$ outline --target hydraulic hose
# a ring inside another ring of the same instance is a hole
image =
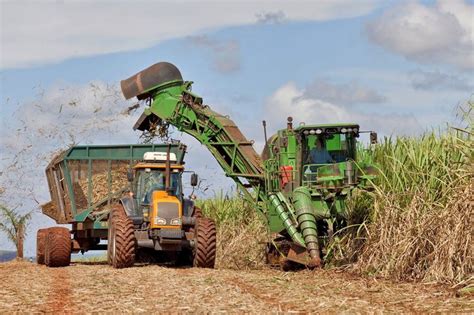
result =
[[[281,199],[285,197],[280,193],[275,194],[271,194],[269,198],[271,202],[277,213],[282,221],[285,228],[293,241],[306,248],[304,241],[300,232],[298,232],[296,227],[289,216],[284,204]]]
[[[298,223],[302,233],[306,246],[308,253],[315,263],[320,261],[320,257],[316,222],[316,218],[312,208],[311,201],[311,196],[309,190],[305,187],[302,186],[295,189],[293,193],[293,203]]]

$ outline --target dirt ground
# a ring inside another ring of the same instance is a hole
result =
[[[276,313],[353,313],[408,312],[463,312],[474,313],[474,301],[472,296],[456,297],[454,290],[444,286],[424,284],[398,283],[350,275],[344,272],[320,270],[314,271],[284,272],[272,269],[248,271],[220,270],[206,270],[193,268],[181,269],[152,265],[137,266],[129,269],[115,270],[105,264],[97,263],[74,263],[70,267],[53,269],[26,262],[0,263],[0,313],[24,312],[31,313],[75,313],[108,312],[165,312],[182,313],[191,312]]]

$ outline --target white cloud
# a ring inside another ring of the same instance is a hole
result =
[[[258,19],[256,15],[269,9],[273,12],[282,12],[288,21],[310,20],[314,21],[353,17],[368,14],[376,7],[378,0],[363,0],[355,2],[350,0],[323,0],[310,2],[284,1],[207,1],[142,1],[43,1],[5,1],[1,3],[1,68],[14,68],[58,62],[70,58],[141,49],[154,45],[164,40],[196,34],[200,32],[224,27],[256,23]]]
[[[386,101],[386,97],[380,94],[375,90],[365,87],[354,81],[344,84],[337,84],[321,79],[316,79],[306,87],[304,97],[317,98],[326,101],[335,103],[347,106],[358,103],[381,103]]]
[[[436,71],[430,71],[417,70],[409,72],[409,75],[412,85],[415,89],[426,90],[448,89],[455,90],[463,91],[472,92],[473,87],[466,78],[456,75],[444,73],[438,70]]]
[[[285,16],[284,12],[280,11],[275,11],[277,12],[265,12],[256,14],[257,20],[258,23],[265,24],[279,24],[285,21]]]
[[[425,5],[413,1],[401,3],[389,9],[366,26],[369,38],[376,43],[389,50],[421,63],[436,63],[440,62],[453,65],[462,69],[474,69],[474,6],[461,0],[440,0],[434,5]]]
[[[265,105],[265,111],[271,126],[279,125],[283,117],[292,116],[296,124],[303,122],[311,124],[328,123],[358,123],[363,130],[374,130],[386,135],[396,134],[400,135],[415,134],[421,132],[421,127],[413,115],[385,114],[374,112],[365,114],[351,110],[343,106],[321,100],[317,98],[305,96],[306,92],[305,89],[299,89],[294,83],[289,82],[278,89],[269,97]]]

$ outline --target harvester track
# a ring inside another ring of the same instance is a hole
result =
[[[196,225],[195,248],[194,266],[204,268],[214,268],[216,256],[216,229],[215,224],[212,220],[205,218],[199,218]]]
[[[49,267],[62,267],[70,265],[71,255],[71,240],[70,233],[68,229],[63,227],[51,227],[46,230],[47,234],[45,244],[45,256],[44,260],[45,264]]]
[[[112,224],[111,229],[112,240],[111,241],[111,260],[109,260],[114,268],[126,268],[132,266],[135,261],[136,241],[135,239],[133,222],[126,216],[121,205],[114,208],[111,221]]]

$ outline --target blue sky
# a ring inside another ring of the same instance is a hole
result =
[[[281,1],[167,2],[138,2],[145,10],[130,1],[121,1],[117,7],[108,2],[2,2],[2,23],[1,104],[1,150],[2,186],[8,188],[0,194],[0,201],[17,203],[23,212],[49,200],[43,171],[51,152],[67,145],[73,136],[80,143],[110,143],[137,142],[139,134],[130,129],[142,110],[127,116],[120,113],[134,102],[125,102],[117,92],[118,82],[158,61],[168,61],[177,65],[186,80],[195,81],[194,90],[213,108],[232,117],[248,137],[255,140],[257,149],[262,145],[261,119],[266,119],[272,131],[283,127],[288,114],[308,123],[351,121],[360,123],[362,129],[378,131],[381,135],[413,135],[454,122],[456,105],[470,99],[474,90],[473,1],[450,0],[438,1],[352,1],[339,0],[306,2]],[[194,140],[182,135],[189,146],[188,167],[195,169],[209,182],[211,192],[232,186],[209,154]],[[50,225],[51,221],[35,213],[30,240],[38,227]],[[30,188],[19,192],[16,172],[27,173],[22,183]],[[0,235],[0,248],[9,246]],[[34,247],[29,245],[26,252],[31,255]],[[190,7],[189,12],[182,10],[183,5]],[[16,162],[16,169],[8,168]]]

